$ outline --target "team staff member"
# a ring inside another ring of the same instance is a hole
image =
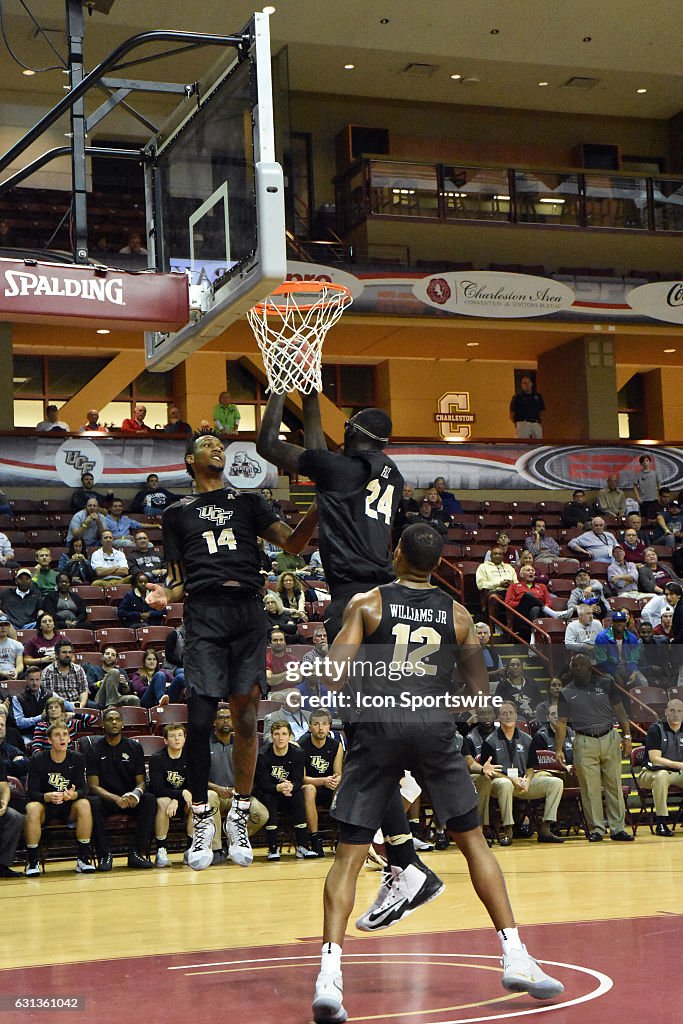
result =
[[[325,883],[323,946],[312,1011],[315,1022],[344,1022],[347,1016],[342,1004],[341,946],[353,905],[357,878],[386,804],[407,768],[423,779],[439,821],[443,823],[466,858],[472,882],[497,929],[503,952],[503,986],[510,991],[525,991],[538,998],[548,998],[563,991],[563,985],[543,973],[520,941],[501,871],[482,834],[477,809],[478,798],[467,770],[453,718],[446,712],[393,711],[388,715],[376,710],[363,716],[355,730],[332,812],[341,825],[334,863]],[[342,629],[330,652],[332,662],[354,657],[363,644],[364,656],[381,664],[399,644],[428,669],[415,688],[415,694],[439,696],[450,693],[455,662],[470,694],[484,696],[488,691],[488,677],[472,620],[466,610],[429,582],[440,559],[443,541],[431,527],[413,524],[403,532],[395,554],[397,581],[353,598],[346,609]],[[356,923],[363,930],[376,930],[392,924],[439,894],[444,885],[412,865],[403,871],[393,870],[372,907]],[[377,672],[368,681],[367,693],[395,697],[412,685],[407,675],[394,682]],[[329,680],[327,685],[338,690],[344,681]]]
[[[509,412],[511,421],[515,425],[517,438],[536,439],[542,438],[541,414],[545,411],[544,401],[540,393],[534,391],[534,385],[530,376],[526,375],[520,379],[520,392],[515,394],[511,399]]]
[[[207,796],[210,764],[209,743],[219,700],[229,700],[235,733],[233,753],[236,792],[225,825],[231,860],[245,867],[252,863],[253,855],[248,834],[251,795],[258,748],[257,731],[257,706],[266,686],[265,671],[267,624],[261,597],[259,538],[298,554],[311,536],[316,512],[309,512],[294,530],[281,521],[259,492],[239,492],[224,484],[225,452],[223,441],[212,431],[198,431],[187,440],[185,464],[196,484],[196,493],[167,508],[163,515],[163,545],[168,564],[167,586],[148,584],[150,605],[160,609],[187,596],[184,611],[185,640],[184,664],[188,711],[187,786],[192,795],[193,841],[187,860],[196,871],[210,866],[214,828]]]
[[[318,833],[318,806],[328,810],[341,777],[344,753],[343,746],[339,739],[331,734],[332,717],[327,710],[316,710],[311,713],[308,733],[300,738],[298,743],[305,756],[304,778],[307,821],[311,835],[311,847],[319,858],[324,856],[321,839]]]
[[[652,790],[655,804],[656,826],[656,835],[671,837],[673,833],[668,824],[668,795],[670,787],[683,788],[683,731],[681,727],[683,716],[683,701],[673,697],[667,704],[664,719],[656,722],[649,728],[645,743],[647,750],[647,764],[640,774],[639,785],[643,788]]]
[[[615,684],[611,677],[597,672],[587,655],[578,652],[570,660],[570,682],[561,690],[558,700],[558,717],[555,729],[555,751],[559,760],[566,763],[564,748],[568,722],[574,729],[574,767],[581,791],[581,799],[589,830],[589,842],[601,842],[605,834],[602,798],[602,786],[605,792],[605,807],[612,841],[632,841],[634,837],[625,831],[625,808],[621,779],[621,756],[629,758],[632,746],[628,719]],[[622,730],[621,748],[614,726],[615,716]]]

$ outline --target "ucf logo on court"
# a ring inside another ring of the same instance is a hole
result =
[[[222,526],[232,518],[233,514],[232,510],[227,511],[212,505],[199,508],[199,517],[205,519],[209,520],[216,525]]]

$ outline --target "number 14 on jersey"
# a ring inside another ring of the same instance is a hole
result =
[[[237,546],[237,542],[232,529],[227,528],[220,531],[216,537],[216,531],[208,530],[202,533],[202,537],[205,539],[210,554],[217,554],[220,547],[226,547],[230,550],[235,550]]]

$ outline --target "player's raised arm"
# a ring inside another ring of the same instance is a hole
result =
[[[381,619],[381,598],[379,590],[376,588],[369,592],[359,594],[351,598],[345,609],[341,628],[334,641],[326,659],[322,663],[322,679],[329,690],[341,690],[345,684],[347,675],[341,666],[347,666],[355,657],[362,644],[365,635],[369,635],[375,631]]]
[[[259,535],[264,539],[291,553],[298,554],[306,547],[317,524],[318,518],[318,511],[316,502],[314,501],[293,531],[287,524],[280,521],[274,523]]]
[[[458,656],[458,667],[468,692],[473,695],[489,696],[489,684],[488,675],[481,646],[477,637],[472,618],[463,606],[454,602],[454,622],[456,635],[460,648]]]
[[[271,394],[268,400],[259,431],[256,443],[257,452],[264,458],[289,473],[297,473],[300,458],[305,449],[297,445],[281,440],[279,436],[284,407],[284,395]]]

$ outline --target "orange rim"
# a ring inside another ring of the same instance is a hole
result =
[[[267,299],[253,305],[253,312],[260,314],[271,312],[287,313],[289,307],[286,302],[280,303],[274,300],[277,295],[287,296],[298,293],[334,293],[326,297],[325,306],[337,305],[344,298],[352,299],[351,292],[346,286],[332,282],[316,280],[313,281],[286,281],[276,288]],[[309,311],[319,304],[320,299],[306,304],[297,303],[297,309],[303,312]]]

